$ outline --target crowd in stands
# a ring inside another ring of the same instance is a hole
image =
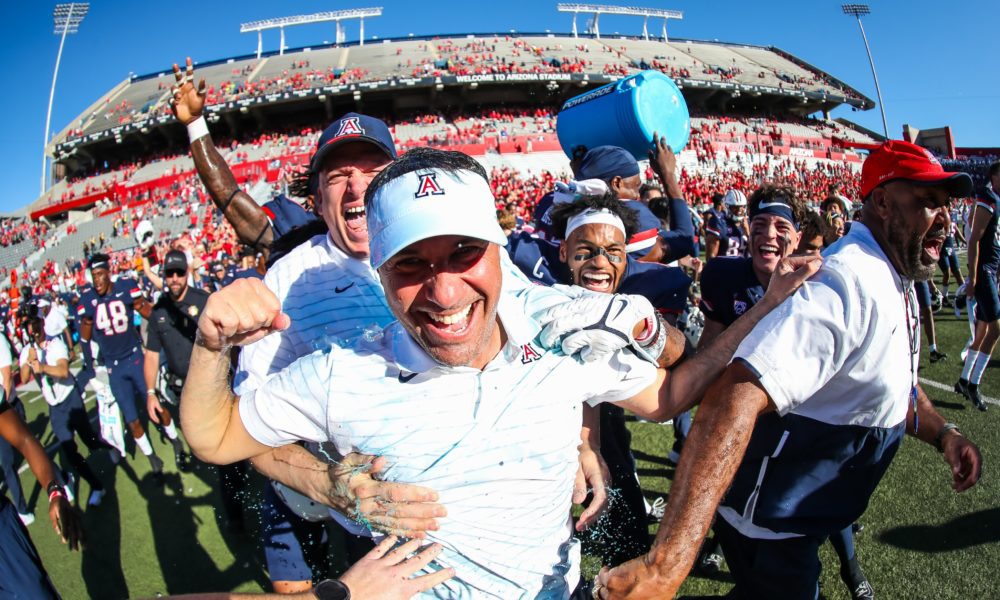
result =
[[[691,65],[676,65],[664,56],[638,57],[625,46],[600,45],[602,54],[615,56],[615,61],[601,60],[595,68],[589,44],[579,43],[565,45],[556,41],[550,44],[536,45],[512,36],[498,36],[491,39],[473,39],[461,44],[452,39],[427,41],[419,45],[419,50],[427,55],[420,58],[406,57],[403,46],[397,47],[397,72],[416,77],[451,75],[524,74],[565,74],[594,72],[623,77],[644,69],[657,69],[674,78],[692,78]],[[385,77],[385,73],[375,73],[364,67],[313,66],[309,59],[294,60],[278,74],[256,75],[261,62],[254,60],[207,81],[206,104],[214,105],[323,86],[364,82]],[[67,139],[82,136],[89,121],[93,120],[110,127],[141,121],[149,116],[169,116],[169,107],[165,99],[173,80],[165,78],[155,88],[160,94],[139,105],[127,98],[117,100],[114,92],[103,99],[103,106],[83,118],[68,132]],[[777,68],[763,68],[756,74],[761,80],[770,74],[780,80],[779,87],[805,91],[821,85],[835,89],[853,99],[859,96],[825,74],[806,68],[811,76],[793,74]],[[734,57],[728,65],[702,63],[692,58],[689,62],[702,65],[695,71],[698,79],[726,82],[747,78]]]
[[[0,247],[6,247],[15,245],[30,240],[36,248],[40,247],[44,247],[46,237],[49,230],[48,225],[31,221],[23,218],[4,218],[0,220]]]
[[[986,155],[982,156],[959,156],[954,159],[946,158],[941,158],[940,161],[945,170],[951,172],[964,172],[969,174],[973,179],[976,186],[981,186],[986,184],[988,180],[987,169],[989,165],[997,161],[1000,157],[995,155]]]

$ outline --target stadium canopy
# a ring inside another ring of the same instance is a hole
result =
[[[246,33],[256,31],[258,36],[257,55],[258,60],[262,53],[262,30],[279,28],[280,34],[279,54],[283,54],[285,49],[284,27],[334,21],[336,25],[336,44],[344,43],[345,38],[341,20],[356,18],[360,19],[359,45],[364,45],[364,17],[382,16],[382,7],[351,9],[318,13],[307,15],[289,16],[245,23],[240,25],[240,33]]]
[[[604,5],[588,4],[560,3],[556,5],[559,12],[573,12],[573,23],[572,34],[577,37],[577,25],[576,20],[579,13],[593,14],[593,20],[587,32],[600,39],[599,24],[599,18],[601,14],[612,14],[616,15],[643,16],[643,39],[649,40],[647,25],[649,17],[663,18],[662,31],[662,38],[663,42],[668,42],[667,29],[667,19],[683,19],[683,12],[674,10],[651,8]]]

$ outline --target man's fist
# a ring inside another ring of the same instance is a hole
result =
[[[281,306],[276,296],[258,279],[239,279],[228,286],[210,295],[203,313],[198,322],[198,343],[211,350],[222,351],[234,346],[243,346],[256,342],[272,332],[284,330],[290,325],[290,318],[281,311]]]

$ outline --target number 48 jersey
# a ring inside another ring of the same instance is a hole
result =
[[[139,284],[134,279],[118,279],[104,296],[98,295],[94,288],[90,287],[83,293],[77,310],[78,316],[91,319],[93,323],[91,337],[98,345],[101,355],[105,361],[122,359],[130,356],[142,345],[137,329],[133,326],[134,312],[133,304],[142,294]]]

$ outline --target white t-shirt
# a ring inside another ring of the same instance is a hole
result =
[[[743,341],[733,357],[747,362],[758,374],[762,384],[781,415],[791,412],[830,424],[890,428],[905,420],[911,391],[915,385],[920,343],[919,311],[910,281],[902,281],[866,226],[855,221],[847,235],[824,252],[824,266],[787,301],[763,318]]]
[[[34,348],[40,363],[51,366],[57,365],[60,359],[68,360],[68,353],[65,342],[60,338],[54,338],[45,341],[41,346],[34,344],[27,344],[22,350],[19,358],[22,366],[28,364],[28,358],[31,348]],[[62,403],[74,391],[74,377],[70,374],[65,378],[58,378],[48,375],[39,375],[43,396],[51,407]]]
[[[61,336],[68,325],[68,314],[63,306],[57,303],[53,303],[44,319],[44,331],[46,336],[50,338],[54,337]]]
[[[421,485],[437,490],[449,514],[428,537],[446,547],[433,568],[456,567],[457,577],[425,593],[425,597],[470,598],[566,598],[579,580],[579,548],[572,536],[570,512],[582,420],[582,404],[624,400],[649,386],[656,379],[653,365],[625,351],[607,362],[584,364],[541,347],[533,341],[540,327],[528,316],[548,299],[555,303],[565,300],[559,291],[534,285],[517,293],[502,293],[497,311],[508,337],[507,346],[484,370],[443,367],[431,359],[397,322],[372,339],[361,338],[354,349],[335,347],[304,357],[240,399],[240,415],[249,433],[260,442],[275,447],[298,440],[333,441],[341,452],[354,451],[388,457],[385,479]]]

